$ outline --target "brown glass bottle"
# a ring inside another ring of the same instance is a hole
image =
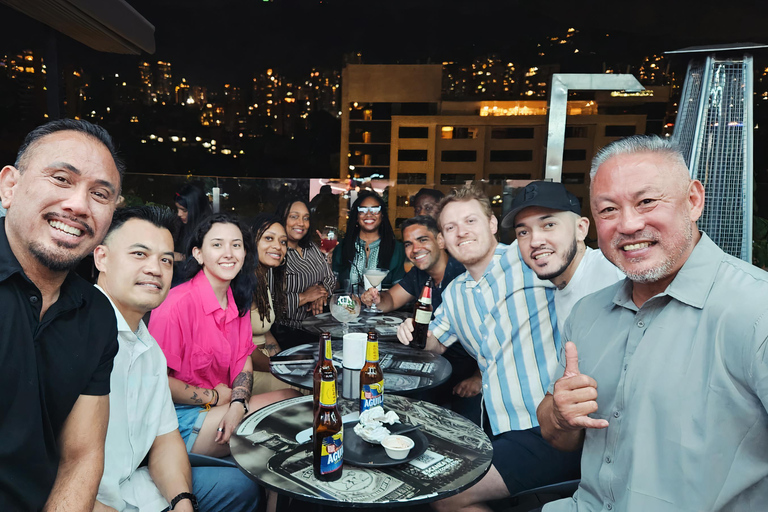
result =
[[[413,348],[421,349],[425,349],[428,334],[429,326],[432,316],[433,309],[432,302],[432,278],[430,277],[427,281],[419,298],[416,304],[413,322],[413,338],[410,344]]]
[[[331,372],[322,372],[318,407],[314,417],[313,428],[313,465],[314,475],[318,480],[327,481],[337,480],[341,477],[343,468],[343,423],[337,405],[335,375]]]
[[[360,413],[377,406],[383,406],[384,382],[384,376],[379,363],[378,337],[375,331],[369,331],[366,350],[366,361],[360,373]]]
[[[318,347],[318,361],[313,373],[313,387],[314,405],[313,412],[316,412],[319,400],[321,378],[322,372],[332,372],[334,377],[334,382],[338,373],[333,364],[332,358],[331,335],[329,332],[321,332]]]

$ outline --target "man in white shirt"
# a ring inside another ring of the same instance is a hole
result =
[[[542,279],[550,280],[557,288],[554,298],[559,330],[562,334],[564,324],[573,307],[582,297],[611,285],[624,278],[624,274],[607,259],[601,251],[586,246],[585,241],[589,228],[589,219],[581,215],[581,207],[578,199],[560,183],[535,181],[520,190],[513,200],[509,211],[502,221],[503,228],[514,228],[523,261]]]
[[[111,376],[110,411],[105,453],[105,469],[100,483],[94,512],[106,511],[155,512],[166,510],[183,511],[254,511],[258,503],[260,488],[235,467],[191,467],[184,443],[181,438],[168,384],[166,359],[142,320],[143,316],[163,302],[170,288],[173,266],[172,212],[163,208],[145,206],[117,209],[103,243],[94,250],[95,265],[100,272],[97,287],[110,299],[117,319],[119,349]],[[138,467],[146,457],[148,461],[147,467]]]

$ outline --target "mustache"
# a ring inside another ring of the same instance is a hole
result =
[[[71,216],[66,215],[62,215],[54,212],[49,212],[44,215],[44,219],[47,221],[65,219],[76,224],[91,237],[95,236],[94,230],[86,223],[81,220]]]
[[[612,239],[611,244],[614,248],[619,248],[623,245],[639,241],[644,241],[659,242],[660,238],[658,234],[650,231],[643,231],[629,235],[617,235]]]

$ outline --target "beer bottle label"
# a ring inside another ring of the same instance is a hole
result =
[[[336,405],[337,399],[335,382],[322,380],[320,388],[320,395],[319,397],[320,405],[328,407],[332,407]]]
[[[334,472],[342,468],[343,460],[343,428],[339,432],[331,436],[324,437],[322,440],[320,466],[320,473],[324,475]]]
[[[415,322],[421,324],[429,324],[431,320],[432,312],[418,309],[415,314]]]
[[[367,362],[379,362],[379,357],[378,344],[377,342],[371,343],[373,342],[367,342],[366,359]]]
[[[332,360],[332,351],[331,340],[326,340],[325,345],[325,358],[329,360]]]
[[[384,384],[383,380],[378,382],[370,384],[365,384],[361,386],[361,403],[360,412],[363,412],[377,406],[383,406],[383,400]]]

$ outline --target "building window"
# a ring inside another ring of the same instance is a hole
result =
[[[441,161],[446,162],[475,162],[477,159],[476,151],[472,150],[445,150],[441,152]]]
[[[565,138],[587,138],[588,136],[587,127],[583,126],[566,126],[565,133]]]
[[[393,103],[391,111],[392,115],[415,116],[437,115],[437,103],[403,102],[405,103]]]
[[[397,184],[415,184],[422,185],[427,183],[426,177],[426,173],[406,173],[398,172],[397,179]]]
[[[475,174],[441,174],[440,179],[440,185],[463,185],[467,181],[471,181],[475,179]]]
[[[584,184],[585,180],[585,173],[562,173],[562,184]]]
[[[563,151],[563,161],[582,161],[586,160],[586,150],[582,149],[567,149]]]
[[[534,127],[505,127],[503,128],[493,128],[491,134],[492,139],[534,139]]]
[[[633,125],[626,126],[622,125],[605,125],[605,137],[624,137],[631,136],[636,134],[636,127]]]
[[[502,185],[507,180],[528,180],[532,179],[531,173],[506,173],[504,174],[489,174],[489,181],[491,185]]]
[[[441,129],[441,139],[476,139],[478,130],[476,127],[465,127],[443,126]]]
[[[513,162],[532,161],[533,157],[533,154],[532,150],[490,150],[490,162]]]
[[[425,139],[429,137],[429,127],[414,127],[400,126],[399,129],[399,138],[404,139]]]
[[[427,161],[428,155],[428,150],[404,150],[400,149],[402,150],[398,150],[398,160],[402,162],[404,161],[415,162],[423,162]]]

